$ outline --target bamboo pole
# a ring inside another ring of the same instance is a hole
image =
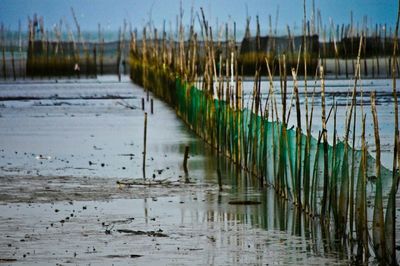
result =
[[[5,80],[7,79],[6,66],[5,50],[5,48],[3,45],[2,50],[2,65],[3,79]]]
[[[90,58],[88,49],[87,46],[84,50],[85,55],[86,67],[86,78],[89,78],[90,72]]]
[[[363,56],[364,70],[364,74],[367,78],[368,75],[368,71],[367,56],[367,42],[366,40],[363,44]],[[362,29],[362,34],[366,37],[368,37],[367,26],[365,21],[364,23],[364,27],[366,27]],[[364,19],[366,20],[365,16]]]
[[[297,75],[294,69],[292,69],[292,75],[294,83],[294,92],[296,100],[296,113],[297,117],[296,138],[296,161],[295,169],[296,191],[297,198],[296,200],[297,206],[300,210],[302,208],[301,193],[301,174],[302,170],[301,165],[302,154],[301,150],[302,144],[302,138],[301,117],[300,104],[298,88]]]
[[[374,206],[373,221],[372,229],[374,250],[379,258],[386,258],[386,253],[385,255],[386,250],[384,220],[383,212],[382,191],[381,163],[381,150],[380,145],[379,126],[377,113],[376,108],[376,93],[375,91],[371,93],[371,109],[373,120],[374,125],[375,145],[376,154],[375,159],[376,183],[375,202]]]
[[[19,63],[19,77],[22,78],[24,77],[23,70],[23,66],[22,45],[22,29],[21,22],[19,19],[18,24],[18,45]],[[26,68],[26,63],[25,66]]]
[[[394,45],[393,50],[392,63],[391,67],[392,73],[393,94],[394,102],[394,122],[395,126],[394,139],[394,152],[393,156],[392,181],[392,185],[389,197],[388,202],[385,220],[385,229],[386,247],[388,260],[387,261],[392,264],[396,264],[396,196],[398,189],[400,177],[399,178],[398,168],[400,164],[400,144],[398,112],[398,108],[396,72],[396,63],[398,44],[399,18],[400,20],[400,0],[398,2],[398,9],[395,32],[394,33]]]
[[[315,101],[315,94],[316,86],[318,75],[318,66],[315,72],[313,89],[311,103],[311,107],[309,121],[307,125],[308,130],[307,131],[304,160],[304,168],[303,166],[304,172],[303,178],[304,198],[303,200],[304,204],[304,209],[307,213],[311,213],[312,210],[310,204],[310,191],[312,195],[312,189],[313,183],[311,179],[312,178],[311,171],[311,160],[309,155],[311,148],[311,137],[312,139],[311,133],[313,118],[314,107]],[[311,203],[312,205],[312,200]]]
[[[145,112],[144,121],[144,137],[143,160],[142,168],[143,174],[143,179],[146,179],[146,175],[145,164],[146,160],[147,142],[147,112]]]
[[[350,32],[351,50],[351,54],[352,56],[354,52],[354,37],[355,33],[353,19],[353,11],[351,11],[350,16]],[[356,75],[354,59],[353,57],[353,55],[351,60],[352,62],[352,71],[353,75]]]
[[[367,152],[365,140],[365,120],[367,116],[363,115],[362,122],[362,133],[361,137],[362,145],[362,152],[357,183],[356,194],[355,207],[355,222],[357,237],[357,258],[363,262],[367,261],[369,251],[368,250],[368,231],[367,218],[366,193],[367,157]]]
[[[385,63],[385,69],[387,78],[389,78],[391,74],[391,72],[390,67],[391,69],[390,62],[390,56],[387,56],[386,49],[387,37],[387,26],[385,23],[384,28],[384,34],[383,49],[385,58],[387,57],[387,61],[386,59],[384,59]]]
[[[104,73],[104,57],[105,47],[104,36],[101,41],[100,48],[100,75],[103,75]]]
[[[340,76],[340,72],[339,55],[338,50],[336,42],[336,36],[335,36],[333,20],[331,19],[330,18],[331,25],[331,29],[330,31],[333,38],[334,51],[335,61],[335,75],[337,80],[338,76],[339,74]]]
[[[278,124],[274,122],[278,122],[278,117],[276,100],[274,92],[273,79],[271,71],[268,60],[266,57],[265,59],[267,67],[269,83],[269,92],[271,95],[271,121],[275,124],[273,124],[271,133],[272,137],[272,149],[273,165],[272,163],[273,169],[272,168],[273,175],[275,188],[278,193],[279,193],[280,185],[278,179],[276,168],[277,168],[276,159],[276,150],[275,133],[275,129]],[[275,105],[276,117],[276,121],[274,121],[274,107]]]
[[[287,198],[288,195],[289,185],[286,172],[287,163],[286,159],[287,159],[287,134],[286,129],[287,131],[286,120],[286,91],[287,87],[286,70],[286,65],[285,54],[283,54],[281,63],[282,65],[281,70],[283,71],[282,73],[281,84],[284,84],[281,88],[282,92],[281,91],[282,109],[282,124],[280,127],[281,132],[278,133],[279,137],[278,156],[279,160],[278,161],[278,177],[280,189],[280,193],[281,197]]]
[[[352,212],[353,208],[352,206],[353,202],[351,198],[352,198],[352,190],[355,185],[351,185],[350,183],[354,184],[353,181],[349,179],[348,170],[348,150],[349,144],[348,144],[350,128],[353,115],[353,110],[356,105],[356,98],[357,86],[359,77],[360,69],[360,57],[363,39],[363,36],[361,36],[360,41],[357,59],[356,69],[352,95],[352,99],[350,109],[346,119],[345,132],[344,145],[345,143],[343,161],[341,174],[342,178],[339,201],[339,221],[338,234],[344,237],[346,233],[348,212],[350,204],[350,212],[351,216],[350,221],[352,220]],[[353,226],[351,221],[350,223],[350,232],[352,232]],[[355,134],[355,125],[353,128],[353,134]],[[349,183],[351,188],[349,192]],[[350,201],[349,198],[349,193],[350,195]]]
[[[122,37],[121,28],[119,28],[118,34],[117,51],[116,69],[117,74],[118,78],[118,81],[121,82],[121,76],[120,65],[121,61],[122,45]]]
[[[338,161],[337,154],[337,132],[336,128],[337,124],[337,102],[335,102],[335,97],[333,100],[334,104],[333,104],[332,108],[334,108],[334,119],[333,140],[331,162],[331,174],[329,201],[328,210],[332,210],[333,215],[334,219],[334,223],[337,224],[338,222],[338,216],[337,195],[337,177],[338,179],[337,166]],[[329,114],[328,118],[331,115]]]
[[[304,83],[305,103],[305,111],[306,111],[305,115],[306,121],[305,120],[307,134],[308,134],[310,130],[308,124],[309,122],[308,105],[307,78],[307,48],[306,27],[306,0],[304,0],[303,3],[303,11],[304,15],[303,19],[304,21],[303,30],[304,38],[303,51],[304,71]],[[315,22],[314,1],[314,0],[313,1],[313,11],[312,15],[313,21],[313,31],[314,33]]]
[[[319,157],[319,153],[320,149],[319,149],[321,141],[322,135],[321,131],[319,131],[318,138],[317,146],[316,149],[317,149],[315,157],[315,162],[314,162],[311,186],[311,215],[315,217],[316,216],[318,215],[317,200],[317,195],[318,179]]]
[[[348,37],[346,33],[346,40],[345,42],[342,37],[342,41],[342,45],[344,53],[345,59],[345,70],[346,78],[347,80],[349,76],[348,73],[348,52],[347,48],[348,50],[347,43],[347,37]]]
[[[380,50],[379,52],[380,44],[379,46],[380,37],[378,33],[378,26],[376,23],[375,32],[375,36],[374,40],[376,52],[375,57],[377,68],[377,75],[379,78],[380,74],[380,70],[379,58],[379,55]],[[373,76],[375,76],[375,74],[373,71]],[[384,53],[380,53],[381,54],[383,54]]]
[[[216,120],[217,124],[215,125],[217,129],[217,174],[219,190],[220,192],[223,190],[222,186],[222,182],[220,160],[220,142],[221,126],[219,122],[220,121],[221,111],[221,107],[219,102],[218,107],[217,114],[217,118]]]
[[[93,49],[93,73],[96,78],[97,76],[97,50],[96,46],[97,48],[96,44],[94,44]]]
[[[320,65],[321,92],[321,98],[322,118],[321,116],[322,122],[322,135],[323,139],[324,159],[324,167],[323,174],[324,178],[323,187],[323,194],[321,204],[321,215],[323,219],[325,218],[328,198],[329,179],[328,158],[328,148],[327,131],[326,122],[325,99],[325,88],[324,71],[324,67]]]
[[[10,45],[11,53],[11,62],[12,66],[13,80],[16,81],[16,72],[15,65],[14,50],[13,44]]]

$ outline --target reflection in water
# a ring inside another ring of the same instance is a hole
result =
[[[214,183],[215,189],[204,194],[206,214],[204,218],[208,225],[207,229],[218,232],[210,239],[208,263],[213,263],[215,246],[235,246],[241,250],[249,250],[246,256],[255,256],[260,263],[275,257],[265,251],[276,249],[278,245],[294,256],[273,259],[284,264],[288,263],[292,264],[303,260],[308,256],[317,256],[339,260],[348,259],[346,249],[335,240],[334,235],[325,227],[320,227],[320,220],[305,214],[287,201],[276,195],[275,190],[270,187],[261,187],[257,178],[240,169],[222,156],[220,157],[224,188],[223,192],[217,192],[216,176],[217,162],[209,147],[193,145],[189,148],[195,153],[205,154],[204,168],[204,182]],[[202,210],[198,208],[196,212],[191,212],[190,218],[198,222],[202,222],[198,219],[202,216]],[[248,227],[263,229],[263,233],[255,235],[246,235]],[[258,202],[261,204],[243,205],[231,205],[228,201],[245,201]],[[243,262],[242,253],[235,252],[231,263]],[[235,232],[231,234],[224,234],[220,232]]]
[[[248,224],[269,230],[281,230],[312,241],[312,244],[307,248],[317,254],[325,255],[334,254],[339,257],[352,258],[353,254],[357,254],[354,246],[347,247],[354,244],[345,237],[341,242],[338,236],[333,233],[337,231],[338,224],[325,224],[321,226],[321,221],[318,216],[313,218],[307,217],[300,212],[290,203],[279,198],[275,198],[275,192],[267,189],[261,189],[258,179],[249,176],[222,158],[212,159],[212,155],[208,155],[211,159],[206,160],[204,168],[206,173],[205,181],[215,183],[217,179],[214,172],[218,167],[215,162],[220,160],[222,165],[225,184],[231,186],[231,197],[236,197],[242,200],[256,200],[264,203],[259,207],[249,206],[242,206],[237,218],[244,223]],[[387,125],[382,128],[382,135],[386,142],[388,148],[385,152],[391,155],[392,150],[391,146],[392,140],[392,125]],[[386,174],[383,181],[384,185],[384,191],[388,193],[391,186],[391,174]],[[368,226],[372,228],[372,215],[373,205],[368,203],[367,217],[368,219]],[[386,116],[392,112],[388,110],[393,106],[390,104],[380,106],[381,115]],[[372,198],[375,184],[369,181],[367,193],[370,198],[369,201],[373,202]],[[344,101],[338,111],[340,119],[344,119],[345,107]],[[221,203],[220,198],[207,199],[212,202]],[[320,127],[317,121],[314,126],[314,131],[318,131]],[[390,102],[390,94],[387,93],[385,101]],[[365,105],[366,112],[370,112],[369,106]],[[337,92],[333,92],[330,97],[334,97]],[[367,162],[372,165],[372,157]],[[373,133],[367,132],[372,139]],[[387,197],[383,202],[386,207]],[[381,120],[387,122],[387,117]],[[382,85],[385,89],[389,86]],[[356,159],[356,165],[360,164]],[[369,142],[373,143],[373,139]],[[387,161],[383,161],[388,165]],[[292,202],[291,198],[288,202]],[[269,193],[273,195],[268,196]]]
[[[147,200],[148,200],[146,197],[144,200],[143,198],[143,202],[144,216],[146,225],[148,225],[148,218],[149,220],[148,213],[148,205]]]
[[[302,227],[301,218],[307,218],[299,216],[297,211],[293,210],[289,210],[286,203],[279,203],[279,201],[271,201],[274,196],[274,192],[270,190],[266,190],[257,196],[247,195],[252,198],[260,200],[263,204],[256,206],[226,206],[226,202],[222,206],[217,204],[218,195],[214,195],[215,199],[207,200],[209,209],[206,214],[207,220],[211,224],[209,229],[215,230],[216,223],[220,231],[230,231],[235,233],[225,235],[217,232],[215,236],[216,242],[211,241],[210,250],[210,254],[213,254],[214,246],[234,246],[240,251],[246,250],[246,256],[251,256],[254,254],[259,262],[268,261],[272,261],[284,263],[294,263],[303,261],[305,256],[318,256],[335,258],[337,256],[333,251],[318,243],[319,239],[324,239],[319,230],[317,223],[311,224],[309,220],[304,222],[307,226]],[[263,233],[254,234],[247,234],[247,226],[265,229]],[[231,263],[243,262],[241,256],[241,252],[237,252]],[[288,252],[287,256],[279,257],[280,252]],[[312,232],[312,236],[306,236],[304,232]],[[280,250],[275,254],[275,250]]]

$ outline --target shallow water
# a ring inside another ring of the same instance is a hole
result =
[[[146,177],[179,181],[184,175],[182,164],[185,145],[190,146],[189,177],[194,183],[168,187],[156,187],[117,188],[114,181],[125,178],[142,178],[143,127],[144,113],[141,109],[141,99],[147,95],[126,76],[120,84],[114,75],[95,80],[24,81],[0,84],[0,193],[2,201],[0,205],[0,259],[13,258],[18,265],[67,263],[122,264],[132,263],[153,265],[200,264],[235,265],[242,264],[322,265],[347,264],[346,251],[340,251],[328,239],[329,233],[321,232],[318,220],[310,220],[296,212],[290,203],[277,201],[271,188],[258,188],[258,182],[238,171],[227,161],[221,158],[224,189],[219,193],[217,186],[217,159],[208,146],[187,129],[166,104],[154,98],[154,115],[150,115],[150,105],[147,101],[148,123]],[[146,232],[162,230],[168,237],[119,233],[119,229],[140,230]],[[260,204],[248,205],[234,205],[229,202],[249,200]],[[55,190],[55,196],[42,196],[49,195]],[[133,259],[130,255],[142,255]],[[79,194],[93,194],[88,197]],[[3,196],[12,191],[9,197]]]
[[[78,83],[68,80],[63,80],[56,82],[41,82],[14,84],[0,84],[0,91],[0,127],[0,155],[2,159],[0,165],[0,175],[16,174],[92,176],[105,177],[142,177],[143,128],[144,120],[144,113],[141,109],[141,98],[145,96],[142,90],[131,84],[128,78],[119,84],[114,76],[98,81],[83,80]],[[149,101],[145,103],[148,114],[147,176],[151,177],[155,170],[163,170],[161,177],[168,178],[175,178],[182,174],[180,163],[185,145],[191,145],[193,152],[203,147],[202,142],[189,133],[176,118],[175,113],[162,102],[155,100],[154,105],[155,116],[150,114]],[[191,163],[197,161],[196,154],[192,153]],[[19,96],[23,100],[16,100]]]
[[[170,197],[135,199],[118,199],[105,202],[89,201],[30,204],[25,203],[0,205],[1,217],[0,229],[3,233],[0,239],[0,258],[17,258],[17,265],[29,265],[38,261],[42,265],[53,265],[57,263],[93,263],[97,265],[108,265],[115,263],[122,265],[129,263],[156,265],[187,265],[193,263],[197,265],[211,264],[222,265],[264,264],[303,265],[338,265],[347,263],[334,252],[325,251],[303,235],[296,235],[288,228],[280,228],[286,226],[290,227],[293,221],[288,217],[281,221],[265,214],[268,204],[255,206],[232,206],[227,203],[232,197],[229,192],[223,193],[214,190],[185,192],[177,196]],[[119,230],[141,231],[145,234],[137,234]],[[150,235],[157,231],[167,236]],[[137,258],[131,258],[132,255],[141,255]],[[265,221],[271,222],[269,226]]]

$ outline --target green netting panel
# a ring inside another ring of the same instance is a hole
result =
[[[214,98],[204,91],[184,82],[163,68],[151,67],[138,61],[132,60],[131,67],[133,80],[147,89],[151,90],[159,97],[171,104],[187,125],[207,142],[225,154],[248,171],[264,179],[265,183],[274,186],[278,193],[285,197],[291,198],[296,201],[299,197],[306,210],[314,214],[321,214],[321,200],[323,196],[322,187],[327,186],[327,206],[328,212],[324,215],[332,215],[338,231],[346,231],[348,220],[348,211],[351,194],[355,202],[354,207],[363,208],[359,199],[365,199],[365,195],[373,195],[375,191],[374,186],[366,186],[363,180],[375,175],[375,161],[369,153],[364,157],[365,164],[362,164],[362,151],[353,151],[349,145],[343,142],[339,142],[334,146],[328,144],[327,151],[328,161],[326,167],[324,160],[324,144],[322,136],[318,139],[301,133],[297,133],[295,129],[288,129],[280,122],[272,121],[255,114],[249,109],[237,110],[228,103]],[[381,171],[381,180],[391,180],[392,172],[382,166]],[[366,226],[357,220],[358,235],[364,233]],[[324,174],[327,170],[329,186],[324,183]],[[362,219],[366,215],[358,209]],[[366,166],[366,171],[362,171],[364,166]],[[353,190],[349,187],[352,182]],[[391,184],[384,184],[387,188]]]
[[[240,163],[257,174],[264,177],[266,182],[273,184],[278,181],[290,191],[294,189],[294,185],[300,182],[303,187],[305,177],[311,179],[315,176],[317,186],[322,186],[324,163],[322,159],[323,155],[323,143],[321,139],[318,163],[316,159],[317,145],[318,140],[313,137],[309,138],[309,150],[306,150],[307,136],[302,134],[300,138],[301,146],[297,145],[296,129],[285,129],[280,123],[268,121],[247,109],[241,110],[234,110],[227,102],[211,98],[202,91],[184,82],[164,69],[147,66],[145,66],[139,62],[131,64],[132,72],[136,74],[131,78],[147,89],[152,90],[155,94],[174,106],[178,114],[191,128],[208,142],[216,146],[218,141],[221,149],[234,160],[240,159]],[[328,170],[330,179],[340,190],[340,185],[344,180],[342,168],[346,165],[354,167],[355,176],[357,176],[361,155],[361,151],[354,151],[355,162],[352,164],[352,149],[348,146],[348,163],[343,163],[345,145],[341,141],[334,147],[328,146]],[[368,176],[374,176],[374,158],[368,154],[367,158]],[[387,180],[393,174],[388,170],[382,167],[382,178]],[[299,179],[295,170],[298,165],[309,170],[302,171]],[[300,147],[301,161],[297,162],[298,158],[297,154]],[[353,170],[349,168],[349,176]],[[305,183],[310,185],[313,180]],[[220,135],[216,136],[219,130]],[[316,163],[318,166],[315,170]]]

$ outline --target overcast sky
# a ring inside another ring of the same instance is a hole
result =
[[[27,17],[36,13],[44,18],[46,27],[50,27],[62,19],[73,26],[73,22],[70,8],[73,7],[80,23],[82,30],[96,30],[99,22],[104,29],[117,30],[122,24],[124,19],[131,23],[133,27],[142,28],[151,17],[156,27],[162,27],[164,19],[168,28],[170,24],[175,28],[176,16],[179,12],[180,0],[0,0],[0,21],[7,27],[17,29],[19,19],[26,28]],[[238,30],[244,29],[246,13],[252,17],[252,24],[254,29],[255,16],[259,15],[261,22],[261,30],[265,33],[269,30],[268,16],[272,15],[273,26],[275,23],[277,11],[279,8],[278,29],[286,31],[286,24],[292,28],[296,25],[299,30],[303,16],[303,0],[182,0],[185,23],[189,24],[191,6],[195,12],[200,12],[200,6],[204,9],[208,20],[214,28],[216,24],[236,22]],[[350,11],[354,12],[354,21],[362,23],[364,15],[368,17],[368,26],[376,23],[394,25],[396,18],[397,0],[315,0],[315,9],[320,9],[324,23],[328,24],[331,17],[338,24],[350,22]],[[307,6],[308,17],[310,19],[312,0],[307,0]]]

